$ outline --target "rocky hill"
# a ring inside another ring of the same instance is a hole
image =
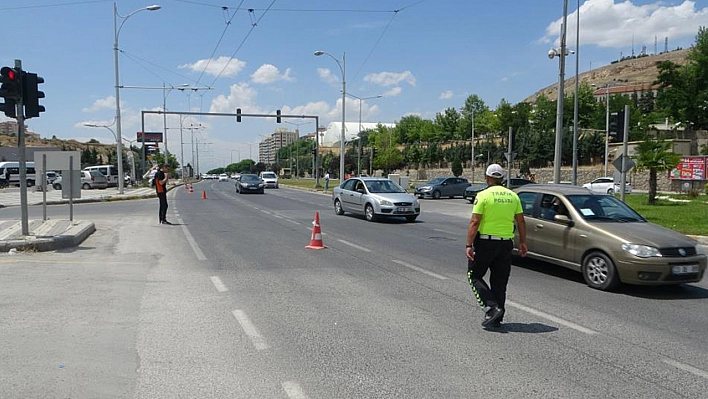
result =
[[[108,152],[115,152],[115,145],[92,142],[86,143],[71,139],[65,140],[54,138],[41,138],[40,134],[28,132],[25,141],[26,147],[45,148],[62,148],[68,151],[71,150],[81,151],[87,148],[96,149],[97,154],[104,159],[108,159]],[[13,134],[6,134],[0,133],[0,147],[17,147],[17,137]],[[16,126],[11,130],[16,130]]]
[[[615,86],[623,86],[647,84],[652,84],[658,75],[657,65],[661,62],[668,60],[680,65],[685,64],[689,49],[683,49],[659,54],[625,60],[589,71],[580,74],[579,78],[580,84],[594,85],[598,88],[603,88],[608,82],[613,82]],[[575,65],[570,56],[566,65],[566,77],[564,89],[566,96],[574,92],[575,82]],[[557,81],[526,98],[524,102],[534,102],[539,96],[544,95],[551,100],[555,100],[557,96]]]

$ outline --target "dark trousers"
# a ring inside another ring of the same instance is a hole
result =
[[[159,201],[159,221],[163,221],[166,220],[166,215],[168,207],[167,197],[167,193],[157,193],[157,194]]]
[[[490,307],[497,306],[504,310],[506,298],[506,291],[511,269],[513,242],[510,240],[491,240],[475,239],[474,243],[475,249],[475,261],[468,261],[468,281],[478,302],[481,307]],[[489,286],[483,279],[488,270],[490,271]]]

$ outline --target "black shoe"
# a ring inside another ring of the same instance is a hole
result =
[[[164,220],[163,219],[162,224],[170,225],[174,225],[172,223],[166,220]]]
[[[487,311],[485,315],[484,321],[482,323],[482,327],[491,327],[494,323],[499,321],[502,317],[504,315],[504,311],[500,308],[496,306],[494,306]]]

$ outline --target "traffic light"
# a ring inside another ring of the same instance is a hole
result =
[[[22,81],[23,85],[23,98],[25,118],[39,117],[41,112],[45,112],[45,107],[39,104],[39,99],[45,97],[45,93],[39,90],[38,85],[44,83],[44,79],[36,74],[24,72]]]
[[[311,152],[312,155],[316,155],[316,149],[312,149]]]
[[[373,160],[375,157],[376,152],[376,148],[374,147],[372,147],[371,150],[371,159]]]
[[[281,110],[277,110],[276,113],[277,117],[276,115],[276,121],[277,123],[281,123]]]
[[[20,100],[22,92],[21,87],[21,74],[19,70],[15,68],[6,67],[0,68],[0,80],[1,84],[0,89],[0,97],[5,98],[5,103],[0,105],[0,109],[7,117],[14,118],[16,117],[16,103]]]
[[[241,122],[242,121],[241,116],[241,109],[239,108],[237,108],[236,112],[237,116],[236,114],[236,120],[237,122]]]
[[[615,142],[624,142],[624,111],[619,112],[615,112],[611,114],[609,129],[609,133]]]

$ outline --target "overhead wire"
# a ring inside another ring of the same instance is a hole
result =
[[[199,83],[204,75],[221,43],[228,29],[231,25],[233,19],[241,8],[245,0],[241,0],[240,4],[238,6],[231,16],[226,22],[226,24],[219,39],[216,44],[206,64],[202,70],[196,82]],[[226,11],[228,17],[228,7],[222,7],[222,10]]]

